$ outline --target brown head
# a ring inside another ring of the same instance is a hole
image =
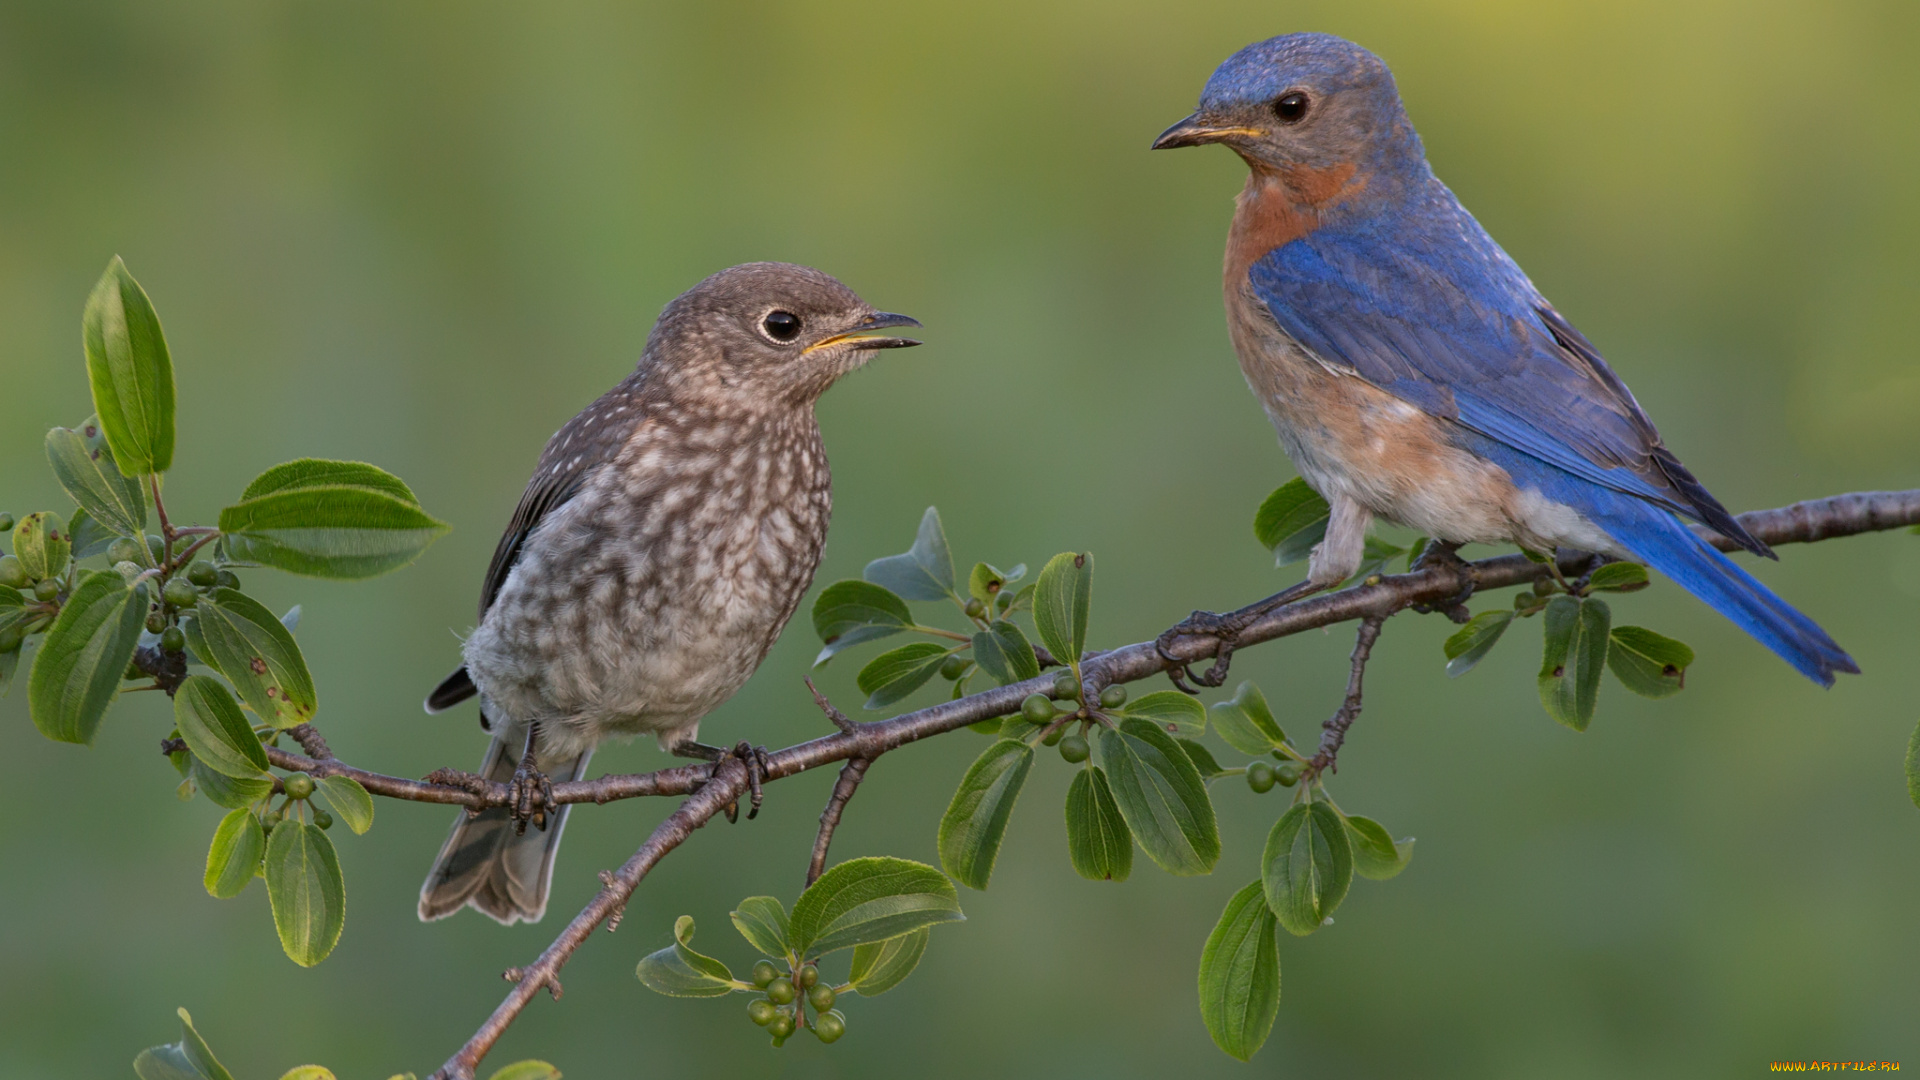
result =
[[[910,317],[876,310],[838,280],[818,270],[793,264],[763,262],[738,265],[710,276],[668,304],[648,338],[638,372],[648,390],[672,398],[693,398],[741,412],[810,405],[841,376],[864,365],[876,350],[915,346],[918,340],[877,334],[880,330],[921,325]]]

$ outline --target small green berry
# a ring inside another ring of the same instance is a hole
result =
[[[1125,686],[1116,684],[1103,688],[1099,697],[1099,703],[1103,708],[1114,709],[1124,705],[1128,697],[1128,692]]]
[[[313,823],[322,830],[326,830],[330,828],[333,823],[333,817],[327,811],[316,809],[313,816]]]
[[[11,531],[15,523],[14,517],[9,513],[0,512],[0,532],[6,532]]]
[[[792,1018],[784,1014],[778,1014],[768,1023],[768,1030],[773,1036],[777,1044],[792,1034],[794,1030],[794,1022]]]
[[[164,615],[158,610],[154,610],[149,613],[145,623],[146,629],[150,632],[156,634],[162,633],[167,628],[167,621]]]
[[[241,584],[236,574],[224,569],[216,570],[216,585],[221,588],[238,589]]]
[[[844,1016],[836,1009],[816,1017],[813,1028],[817,1037],[824,1043],[836,1042],[845,1032]]]
[[[942,678],[951,681],[957,680],[966,669],[968,661],[959,656],[950,656],[942,664],[939,673]]]
[[[1256,793],[1264,794],[1273,788],[1277,779],[1276,768],[1263,761],[1255,761],[1247,766],[1245,776],[1249,787]]]
[[[1082,693],[1079,680],[1070,672],[1060,672],[1055,676],[1053,686],[1053,697],[1058,699],[1073,700],[1077,701],[1081,699]]]
[[[973,598],[968,600],[964,608],[966,615],[971,618],[980,618],[986,613],[986,604],[978,598]]]
[[[1075,734],[1064,737],[1059,744],[1059,752],[1063,759],[1070,763],[1078,764],[1087,760],[1091,754],[1088,740],[1083,736]]]
[[[176,610],[190,609],[197,603],[198,594],[191,584],[176,577],[167,582],[162,591],[162,598],[167,606]]]
[[[1042,741],[1043,745],[1051,747],[1056,746],[1063,740],[1067,731],[1067,725],[1063,724],[1052,728]]]
[[[36,583],[33,590],[35,597],[42,601],[52,601],[58,596],[60,589],[60,581],[53,579],[45,579]]]
[[[1290,788],[1298,782],[1300,775],[1298,768],[1291,764],[1281,766],[1275,770],[1277,782],[1282,786]]]
[[[787,978],[781,977],[773,980],[766,988],[768,998],[775,1003],[781,1005],[791,1004],[797,998],[797,991],[793,983]]]
[[[218,570],[211,563],[200,561],[192,564],[186,571],[187,580],[193,585],[202,588],[211,587],[217,582]]]
[[[1548,577],[1539,577],[1533,582],[1532,590],[1536,596],[1547,596],[1557,591],[1557,584]]]
[[[778,971],[772,963],[762,959],[754,964],[751,971],[751,981],[757,988],[764,989],[778,976]]]
[[[140,668],[137,663],[130,660],[123,674],[123,680],[129,681],[140,679],[146,677],[145,673]],[[3,648],[0,648],[0,652],[9,651]]]
[[[1013,591],[1003,590],[996,596],[996,607],[999,613],[1003,614],[1013,605],[1016,595]]]
[[[1053,719],[1055,712],[1054,704],[1045,694],[1035,693],[1023,700],[1021,711],[1025,719],[1034,724],[1045,723]]]
[[[153,564],[158,565],[164,557],[165,545],[163,538],[157,535],[149,534],[144,538],[152,559]]]
[[[833,988],[825,984],[817,984],[810,988],[807,995],[808,1001],[819,1012],[824,1013],[832,1007],[837,996]]]
[[[295,800],[308,798],[314,793],[315,787],[313,779],[305,773],[293,773],[286,776],[283,780],[283,786],[288,797]]]
[[[29,582],[24,566],[16,556],[7,555],[0,558],[0,584],[15,589],[24,588]]]
[[[11,653],[20,647],[25,638],[25,627],[21,624],[16,623],[0,628],[0,653]]]
[[[140,562],[142,557],[142,550],[139,544],[129,538],[121,537],[112,541],[107,549],[110,561],[114,563],[127,562]]]
[[[160,644],[162,651],[172,653],[178,653],[183,652],[186,646],[186,639],[183,631],[177,626],[169,626],[161,633]]]
[[[757,1025],[764,1027],[769,1025],[778,1015],[778,1010],[773,1003],[763,998],[753,1000],[748,1007],[748,1015],[750,1020]]]
[[[817,967],[811,964],[802,965],[796,977],[796,983],[799,988],[810,989],[818,984],[819,974]]]

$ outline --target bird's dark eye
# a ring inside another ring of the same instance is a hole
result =
[[[1292,91],[1277,98],[1272,104],[1273,111],[1282,122],[1290,124],[1299,122],[1306,116],[1309,105],[1309,98],[1304,92]]]
[[[775,310],[766,315],[763,321],[763,328],[767,335],[776,341],[787,342],[794,340],[801,331],[802,321],[796,314],[783,310]]]

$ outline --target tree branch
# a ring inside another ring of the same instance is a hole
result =
[[[542,987],[558,990],[558,971],[597,925],[621,913],[639,883],[657,862],[748,789],[745,764],[731,756],[721,761],[553,785],[559,803],[596,802],[647,796],[692,794],[616,873],[602,875],[604,887],[530,967],[515,970],[517,985],[470,1041],[434,1075],[443,1080],[472,1080],[477,1064]],[[1562,551],[1554,568],[1513,555],[1465,563],[1443,563],[1287,605],[1252,622],[1236,638],[1240,648],[1343,622],[1360,621],[1345,704],[1327,723],[1313,768],[1331,768],[1348,727],[1360,711],[1362,674],[1383,620],[1410,608],[1456,598],[1470,584],[1480,591],[1523,585],[1558,571],[1574,577],[1588,571],[1596,560],[1588,552]],[[840,811],[874,758],[908,743],[1016,712],[1027,695],[1048,690],[1053,680],[1044,675],[872,723],[855,723],[814,692],[818,702],[840,731],[771,754],[766,779],[778,779],[840,761],[847,762],[823,817],[808,880],[818,875]],[[1920,489],[1906,491],[1850,494],[1740,515],[1749,532],[1775,547],[1920,524]],[[274,766],[317,776],[348,775],[376,795],[476,809],[507,804],[507,785],[460,773],[460,786],[403,779],[366,772],[326,756],[325,745],[297,735],[308,755],[267,748]],[[1089,685],[1111,685],[1154,677],[1170,666],[1151,641],[1085,657],[1081,670]],[[1210,637],[1181,637],[1167,648],[1176,662],[1189,663],[1211,656],[1218,642]],[[1716,536],[1714,544],[1731,551],[1732,543]]]
[[[1363,708],[1363,677],[1372,649],[1380,634],[1384,621],[1382,616],[1369,616],[1362,619],[1350,660],[1350,674],[1346,694],[1341,706],[1323,725],[1323,732],[1317,753],[1308,764],[1304,779],[1310,782],[1325,771],[1337,772],[1337,755],[1344,743],[1346,733]]]
[[[833,834],[839,823],[846,804],[855,793],[871,762],[864,757],[851,757],[843,766],[829,800],[820,818],[820,824],[806,877],[806,885],[811,886],[824,873],[826,859]]]

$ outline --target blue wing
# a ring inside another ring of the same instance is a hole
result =
[[[1750,535],[1663,445],[1653,423],[1593,346],[1539,295],[1520,269],[1455,202],[1415,221],[1399,220],[1390,228],[1366,222],[1322,228],[1265,254],[1248,271],[1252,290],[1281,328],[1325,363],[1338,366],[1439,418],[1447,419],[1595,484],[1645,499],[1705,523],[1761,555],[1773,553]]]

